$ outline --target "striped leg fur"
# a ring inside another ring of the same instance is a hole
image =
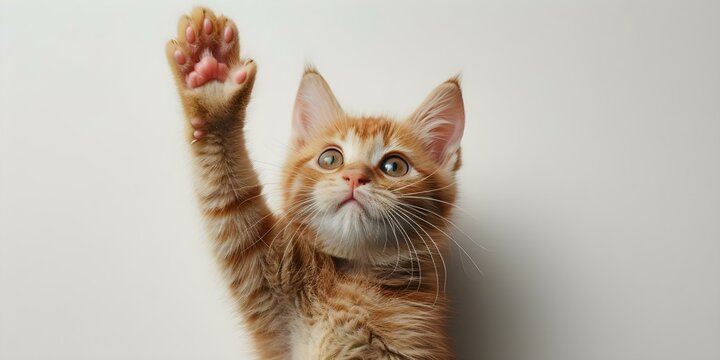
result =
[[[216,16],[209,9],[197,7],[188,15],[180,18],[177,37],[167,43],[167,57],[175,79],[187,122],[187,138],[190,145],[194,164],[195,184],[198,199],[217,258],[226,276],[233,295],[253,336],[260,356],[264,359],[284,358],[287,354],[286,330],[277,323],[276,319],[281,318],[285,307],[280,296],[270,287],[266,276],[268,245],[264,237],[269,237],[275,219],[261,195],[262,189],[247,153],[243,131],[245,112],[255,80],[256,64],[251,60],[241,58],[237,28],[232,21],[222,16]]]

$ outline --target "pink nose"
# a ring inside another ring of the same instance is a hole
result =
[[[370,180],[366,174],[366,173],[360,170],[354,170],[349,170],[344,173],[343,178],[349,185],[352,190],[362,185],[366,184],[370,182]]]

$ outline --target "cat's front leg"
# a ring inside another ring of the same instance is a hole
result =
[[[282,321],[284,308],[282,300],[268,283],[268,241],[275,219],[261,195],[262,191],[257,175],[248,157],[243,132],[245,113],[255,78],[256,66],[252,60],[241,60],[238,32],[232,21],[222,16],[216,17],[209,9],[198,7],[191,14],[180,18],[177,38],[168,42],[166,51],[186,116],[187,140],[193,153],[196,192],[209,234],[214,244],[215,254],[224,271],[233,294],[251,332],[254,336],[258,350],[264,359],[282,358],[286,354],[285,325]]]
[[[216,243],[218,257],[238,256],[237,251],[247,252],[251,247],[260,245],[261,229],[266,228],[263,217],[270,221],[270,213],[261,196],[261,186],[247,154],[243,132],[246,108],[253,84],[256,66],[254,62],[240,59],[237,29],[232,22],[224,17],[217,17],[208,9],[197,7],[191,14],[180,19],[177,39],[171,40],[167,46],[167,54],[186,116],[187,139],[193,154],[196,188],[201,208],[205,216],[210,234]]]

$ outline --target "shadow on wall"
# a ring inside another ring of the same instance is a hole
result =
[[[448,294],[451,300],[451,335],[457,359],[470,360],[487,360],[530,359],[527,344],[532,318],[529,304],[523,303],[527,298],[518,290],[517,281],[511,276],[513,263],[509,261],[503,261],[503,255],[487,244],[498,244],[502,240],[502,235],[494,234],[484,230],[483,222],[466,213],[457,211],[454,218],[459,230],[455,228],[451,257],[448,263]]]
[[[448,262],[448,280],[447,289],[451,302],[451,336],[457,359],[492,359],[497,358],[491,349],[493,328],[489,301],[490,281],[486,261],[490,256],[489,252],[480,247],[479,239],[483,239],[481,230],[478,225],[473,225],[469,215],[459,212],[455,216],[456,223],[463,230],[454,229],[454,243],[451,247],[451,257]],[[472,239],[468,238],[463,232],[467,233]]]

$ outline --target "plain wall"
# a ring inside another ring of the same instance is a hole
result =
[[[461,71],[467,117],[460,185],[457,240],[449,289],[455,303],[453,334],[460,359],[577,360],[720,359],[720,4],[716,1],[329,1],[306,3],[238,1],[207,1],[210,7],[233,18],[239,26],[244,53],[259,62],[259,73],[248,117],[249,146],[272,203],[277,204],[277,182],[289,135],[292,101],[305,63],[315,63],[348,112],[405,116],[439,83]],[[196,3],[189,1],[1,1],[0,6],[0,359],[251,359],[251,349],[212,258],[194,199],[180,106],[164,54],[164,42],[175,35],[177,18]]]

